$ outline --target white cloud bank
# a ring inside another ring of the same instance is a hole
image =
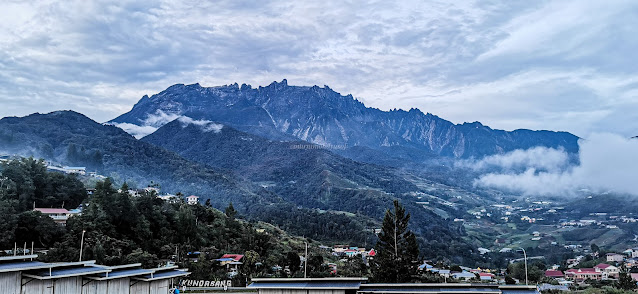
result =
[[[505,154],[488,156],[478,161],[467,161],[459,162],[457,166],[464,167],[468,167],[478,171],[493,168],[497,168],[505,170],[530,169],[530,168],[548,171],[559,171],[565,168],[569,163],[569,155],[562,149],[556,149],[539,146],[525,150],[519,149]]]
[[[170,122],[177,120],[185,127],[191,124],[198,126],[205,132],[210,132],[219,133],[222,129],[224,125],[207,120],[196,120],[189,117],[173,113],[167,113],[161,110],[157,110],[155,114],[149,114],[145,120],[139,125],[128,123],[113,123],[113,125],[122,129],[136,138],[139,139],[148,135],[154,132],[161,127]]]
[[[483,175],[476,180],[474,184],[478,186],[503,189],[528,195],[570,195],[579,189],[585,188],[597,192],[611,191],[638,195],[638,189],[636,189],[636,175],[638,175],[638,139],[628,139],[615,134],[599,133],[591,135],[588,139],[580,141],[579,164],[571,167],[565,167],[567,155],[564,151],[544,148],[535,148],[524,151],[517,151],[499,156],[491,156],[480,162],[476,163],[477,167],[494,165],[507,168],[519,164],[525,163],[529,165],[528,169],[520,173],[509,172],[491,173]],[[548,170],[538,172],[539,168]]]

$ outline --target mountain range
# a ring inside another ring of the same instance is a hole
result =
[[[562,132],[520,130],[510,131],[494,130],[479,123],[455,124],[417,109],[384,111],[367,107],[350,95],[343,96],[327,87],[309,87],[289,86],[285,80],[265,87],[253,88],[247,85],[233,85],[205,88],[198,85],[175,85],[151,97],[145,96],[128,112],[103,125],[73,111],[60,111],[23,117],[8,117],[0,120],[0,152],[39,157],[65,165],[80,165],[112,177],[119,183],[145,185],[158,182],[165,192],[201,195],[201,201],[209,200],[214,207],[222,208],[232,202],[247,218],[272,223],[291,233],[321,240],[341,242],[374,240],[372,228],[377,227],[385,211],[394,199],[399,199],[412,215],[412,230],[416,232],[421,246],[428,249],[426,256],[452,256],[457,264],[475,258],[475,246],[460,225],[452,219],[467,217],[468,208],[495,202],[494,193],[473,189],[469,180],[448,166],[421,164],[429,159],[448,160],[475,158],[538,146],[561,148],[571,153],[578,153],[577,136]],[[116,126],[132,130],[136,128],[153,131],[147,136],[136,138]]]
[[[424,113],[417,109],[384,111],[366,106],[351,95],[344,96],[327,87],[290,86],[284,81],[274,82],[268,86],[255,88],[245,84],[241,85],[235,84],[216,87],[203,87],[198,84],[187,85],[177,84],[151,97],[145,96],[128,112],[112,120],[111,123],[125,123],[141,126],[158,126],[157,115],[186,116],[195,119],[215,121],[256,135],[275,140],[301,140],[331,148],[337,151],[357,147],[363,147],[379,151],[389,156],[405,153],[407,157],[420,159],[440,156],[458,158],[475,158],[538,146],[556,148],[561,147],[572,154],[578,152],[578,137],[566,132],[515,130],[510,132],[492,129],[478,122],[455,124],[429,113]]]

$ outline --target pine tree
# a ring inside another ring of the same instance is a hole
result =
[[[408,282],[415,271],[419,252],[419,250],[415,235],[407,229],[410,218],[410,213],[406,214],[405,209],[399,204],[398,200],[394,200],[394,211],[387,210],[382,225],[382,231],[379,235],[379,240],[376,246],[377,255],[373,261],[373,277],[376,282],[397,283]]]

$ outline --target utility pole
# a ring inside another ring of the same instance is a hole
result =
[[[81,239],[81,243],[79,260],[80,262],[82,261],[83,245],[84,240],[85,230],[82,231]]]
[[[308,244],[309,243],[305,242],[305,252],[304,269],[304,278],[307,278],[307,271],[308,255]]]

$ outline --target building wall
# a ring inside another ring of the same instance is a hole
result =
[[[156,281],[150,282],[149,290],[149,294],[168,294],[169,292],[169,280],[158,280],[160,281]]]
[[[106,294],[107,288],[107,282],[105,281],[85,280],[84,282],[85,284],[82,289],[82,294]]]
[[[130,287],[130,294],[150,294],[149,289],[150,283],[146,282],[138,281],[140,282],[136,282],[133,286]]]
[[[21,284],[21,272],[10,272],[8,273],[0,273],[0,289],[2,293],[13,294],[20,294]]]
[[[22,294],[53,294],[53,281],[49,280],[32,280],[29,278],[22,279],[22,284],[26,283],[22,288]]]
[[[55,294],[62,293],[81,293],[82,291],[82,278],[80,277],[72,277],[70,278],[65,278],[56,280],[54,284],[54,292]],[[30,294],[32,293],[27,293]]]
[[[129,294],[130,288],[130,279],[128,278],[124,278],[120,279],[108,280],[108,290],[105,294]]]

